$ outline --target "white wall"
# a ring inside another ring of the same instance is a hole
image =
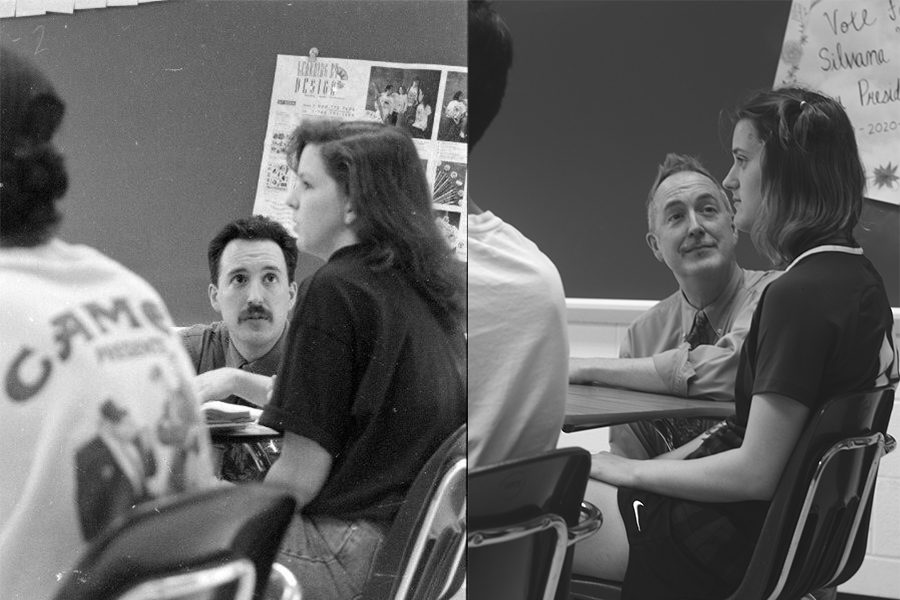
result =
[[[839,587],[842,592],[900,600],[900,449],[882,460],[877,480],[873,511],[869,534],[867,556],[858,573],[848,582]],[[616,356],[619,343],[629,323],[639,314],[654,304],[653,301],[631,300],[567,299],[571,356],[575,357],[584,356]],[[559,446],[580,445],[593,452],[608,448],[607,429],[602,429],[561,435]],[[900,440],[900,398],[896,398],[888,432]],[[900,347],[900,310],[894,309],[894,325],[895,346]]]

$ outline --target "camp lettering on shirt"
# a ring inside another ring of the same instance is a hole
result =
[[[209,443],[192,387],[193,369],[160,296],[142,279],[90,247],[54,240],[35,248],[0,248],[0,286],[4,297],[0,312],[0,377],[0,450],[8,467],[0,491],[0,586],[4,600],[52,598],[60,582],[67,578],[90,541],[138,505],[176,493],[213,485]]]

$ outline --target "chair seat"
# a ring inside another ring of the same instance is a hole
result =
[[[472,600],[553,599],[562,600],[567,597],[573,544],[597,531],[602,523],[602,516],[596,507],[583,502],[590,466],[590,454],[582,448],[564,448],[528,458],[510,461],[470,471],[468,481],[469,513],[467,595]]]
[[[202,575],[209,587],[208,597],[218,600],[240,599],[246,587],[246,576],[235,577],[233,586],[224,584],[221,579],[227,573],[236,574],[241,568],[231,565],[251,563],[250,587],[253,597],[260,598],[267,583],[270,569],[283,535],[293,516],[296,503],[292,496],[280,489],[260,484],[245,484],[177,496],[165,502],[141,507],[126,518],[118,521],[93,542],[56,594],[55,600],[119,600],[137,588],[176,591],[179,583],[195,585]],[[157,600],[186,597],[182,595],[156,595]]]

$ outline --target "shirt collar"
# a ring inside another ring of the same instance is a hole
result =
[[[229,334],[229,341],[226,349],[225,366],[237,368],[250,372],[268,375],[276,373],[282,353],[283,345],[286,338],[288,328],[286,323],[283,331],[279,339],[269,352],[254,361],[247,361],[240,353],[234,345],[233,341]]]
[[[715,301],[699,309],[703,310],[713,328],[720,338],[723,334],[723,323],[726,310],[731,304],[735,296],[744,285],[744,272],[742,268],[736,267],[726,287]],[[682,291],[681,296],[681,308],[682,330],[685,335],[692,329],[695,316],[698,309],[690,304]]]
[[[840,245],[821,245],[806,251],[793,260],[787,267],[785,270],[786,273],[803,259],[811,255],[824,252],[837,252],[856,255],[863,255],[863,249],[860,247],[852,247]]]

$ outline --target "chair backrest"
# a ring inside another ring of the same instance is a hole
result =
[[[572,551],[567,542],[567,530],[577,526],[590,468],[590,455],[585,449],[573,447],[555,450],[539,455],[471,470],[468,479],[468,504],[469,548],[467,560],[467,595],[472,600],[512,600],[554,598],[561,600],[567,597]]]
[[[124,598],[183,598],[189,589],[195,594],[206,589],[205,598],[220,600],[255,597],[261,598],[268,579],[270,569],[283,535],[293,516],[296,503],[291,495],[280,489],[260,484],[244,484],[178,496],[165,503],[140,508],[112,526],[94,541],[58,591],[56,600],[110,600]]]
[[[777,487],[746,575],[738,589],[729,600],[797,598],[813,590],[836,585],[849,579],[858,569],[864,556],[876,474],[879,461],[885,452],[885,435],[894,399],[894,387],[888,386],[865,392],[842,395],[829,399],[811,418],[797,444]]]
[[[436,600],[452,593],[460,584],[464,569],[466,497],[466,426],[463,425],[447,438],[428,460],[415,479],[376,558],[369,578],[364,587],[363,597],[367,600],[406,600],[421,599]]]

